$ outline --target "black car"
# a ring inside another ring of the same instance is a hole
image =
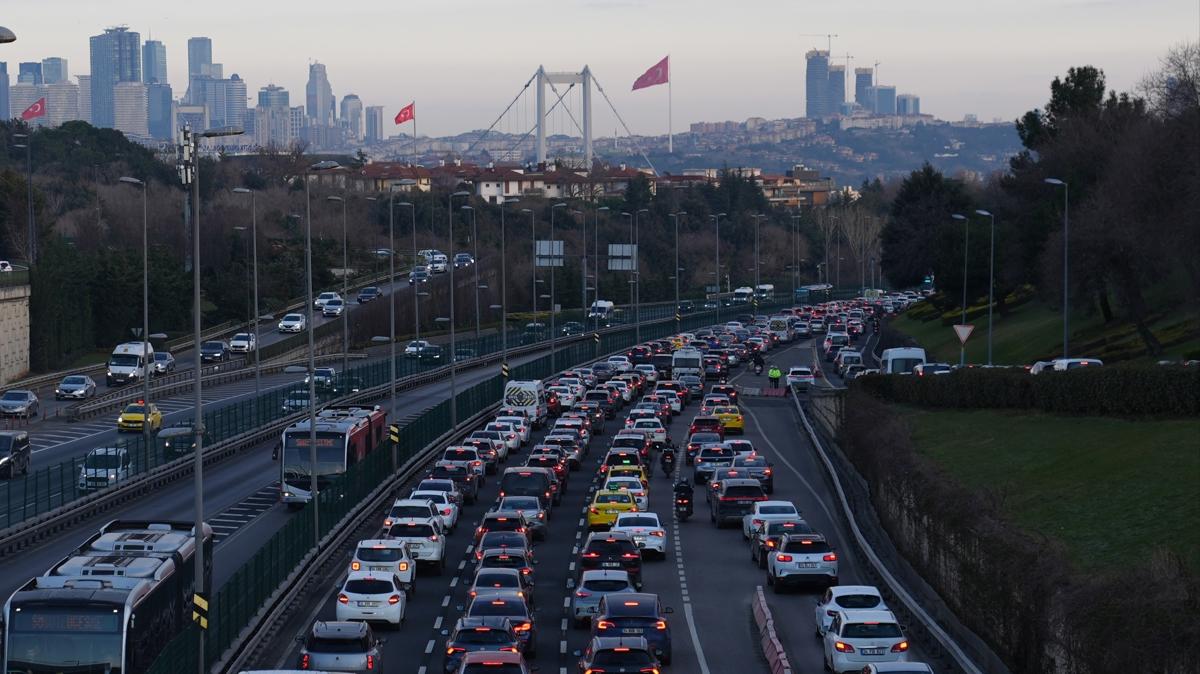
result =
[[[513,650],[520,653],[524,647],[509,618],[502,616],[461,617],[449,633],[445,648],[444,671],[448,673],[456,672],[466,652]]]
[[[640,550],[629,534],[622,532],[597,532],[589,535],[582,550],[579,567],[581,571],[593,569],[612,570],[622,570],[627,572],[635,587],[640,590],[642,586],[642,558]]]
[[[585,329],[582,323],[575,321],[571,321],[563,324],[560,329],[560,334],[567,336],[578,335],[583,333]]]
[[[417,355],[417,359],[421,362],[438,363],[443,362],[444,352],[441,346],[432,344],[428,344],[419,348]]]
[[[597,612],[592,621],[592,637],[617,637],[627,638],[640,636],[646,640],[654,653],[666,666],[672,661],[672,645],[670,625],[665,616],[674,612],[672,608],[662,606],[657,595],[639,592],[610,594],[602,598]]]
[[[381,296],[382,294],[378,287],[369,286],[360,290],[357,297],[357,300],[360,304],[368,302]]]
[[[463,466],[447,465],[438,465],[433,467],[427,476],[428,479],[448,479],[453,481],[457,484],[466,504],[474,504],[478,496],[478,481],[476,475]]]
[[[626,354],[630,361],[633,365],[646,364],[651,364],[654,353],[652,347],[641,345],[631,348]]]
[[[228,345],[223,341],[208,341],[202,343],[200,349],[202,362],[222,362],[228,360],[229,356]]]
[[[515,632],[523,645],[523,650],[529,658],[535,658],[537,642],[536,625],[526,600],[516,591],[503,591],[474,597],[464,618],[504,617],[509,619]]]
[[[744,516],[752,512],[756,502],[768,500],[761,484],[757,479],[748,479],[738,479],[722,480],[719,488],[713,496],[710,512],[710,519],[719,528],[723,526],[727,520],[735,520],[740,522]]]
[[[580,656],[579,663],[579,672],[599,672],[619,674],[650,672],[657,672],[660,662],[649,642],[642,636],[621,637],[597,637],[592,639],[584,650],[576,654]]]
[[[695,303],[689,300],[685,300],[680,302],[678,308],[680,313],[689,313],[695,310]]]
[[[24,431],[5,431],[0,433],[0,476],[11,479],[19,475],[27,475],[31,464],[31,447],[28,433]]]

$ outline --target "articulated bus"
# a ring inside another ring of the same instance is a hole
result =
[[[316,476],[319,489],[345,473],[350,467],[366,458],[367,454],[380,445],[386,437],[386,414],[380,406],[330,405],[317,412],[315,429],[310,428],[308,418],[293,424],[284,431],[282,441],[281,480],[281,501],[292,507],[299,507],[311,500],[312,460],[312,438],[315,430],[316,452]]]

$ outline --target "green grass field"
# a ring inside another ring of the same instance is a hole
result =
[[[1152,550],[1166,548],[1181,555],[1193,571],[1200,571],[1200,432],[1200,420],[1130,421],[1105,418],[1069,417],[990,410],[948,411],[903,407],[904,416],[911,422],[918,451],[938,462],[952,476],[970,488],[991,491],[1002,496],[1005,513],[1026,530],[1056,538],[1066,544],[1073,562],[1083,571],[1110,569],[1147,560]]]

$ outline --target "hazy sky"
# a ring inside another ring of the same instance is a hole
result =
[[[743,0],[361,0],[354,2],[299,0],[203,0],[184,3],[171,0],[5,0],[0,22],[18,35],[18,42],[0,46],[0,55],[15,83],[17,62],[59,56],[68,58],[72,77],[89,71],[88,37],[119,23],[166,44],[170,82],[178,98],[186,88],[186,39],[195,35],[213,38],[213,60],[245,79],[252,99],[260,86],[273,82],[290,90],[292,105],[303,105],[308,62],[325,62],[336,98],[356,92],[366,105],[385,105],[387,124],[398,108],[415,98],[420,133],[440,135],[487,127],[541,63],[549,70],[576,70],[588,64],[634,133],[664,133],[667,128],[667,87],[630,92],[632,81],[664,55],[671,54],[675,130],[685,130],[690,122],[803,116],[805,51],[826,46],[826,39],[802,34],[832,32],[835,63],[852,54],[851,68],[879,63],[880,82],[920,96],[922,111],[950,120],[973,112],[982,120],[1011,119],[1047,100],[1049,81],[1072,65],[1093,64],[1106,71],[1110,88],[1131,89],[1172,44],[1200,39],[1200,0]],[[610,135],[617,125],[601,96],[595,95],[596,135]],[[501,129],[523,132],[534,117],[523,101]],[[551,128],[571,132],[569,119],[559,114]]]

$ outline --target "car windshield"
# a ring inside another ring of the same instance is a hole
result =
[[[124,410],[125,413],[130,414],[142,414],[144,411],[144,406],[136,404],[132,404],[127,406]]]
[[[759,513],[764,515],[783,514],[796,514],[796,509],[790,505],[768,505],[759,509]]]
[[[251,335],[244,333],[239,333],[234,335],[233,341],[249,341]]]
[[[491,645],[512,645],[513,637],[505,630],[483,627],[466,628],[458,632],[454,639],[455,643],[486,646]],[[489,667],[486,671],[491,672],[495,668]],[[483,650],[495,650],[493,649],[479,649]]]
[[[852,609],[871,609],[881,605],[881,598],[877,596],[868,594],[848,594],[836,597],[836,603],[843,608]]]
[[[399,548],[389,547],[360,547],[357,551],[357,556],[359,560],[370,562],[390,562],[402,560],[404,557],[403,550]]]
[[[67,385],[81,385],[85,384],[85,379],[81,376],[69,376],[63,379],[62,384]]]
[[[844,626],[841,636],[844,638],[897,638],[902,636],[899,626],[895,623],[850,623]]]
[[[299,314],[289,314],[284,316],[283,321],[288,322],[297,322],[303,320],[303,317]]]
[[[658,527],[659,523],[656,518],[648,516],[629,516],[621,518],[618,522],[618,526],[652,527]]]
[[[768,524],[767,531],[767,535],[775,535],[797,533],[810,533],[812,529],[804,523],[793,521],[780,521]]]
[[[768,466],[766,458],[759,456],[753,457],[742,457],[735,460],[734,467],[764,467]]]
[[[427,517],[431,514],[428,505],[420,504],[409,504],[405,505],[393,506],[389,515],[391,518]]]
[[[690,442],[695,443],[717,443],[721,441],[720,435],[715,433],[696,433],[691,436]]]
[[[522,664],[514,663],[498,663],[487,662],[483,663],[474,663],[466,664],[462,670],[462,674],[524,674],[525,670]]]
[[[392,526],[389,530],[388,535],[394,538],[426,538],[436,535],[433,525],[426,523],[400,523]]]
[[[603,493],[596,496],[595,503],[600,504],[616,504],[614,503],[627,504],[633,500],[630,495],[623,493],[603,494]]]
[[[1,400],[8,401],[24,401],[28,399],[28,394],[23,391],[7,391]]]
[[[166,361],[171,359],[171,355],[167,353],[163,352],[156,352],[154,355],[154,360],[159,361]],[[82,383],[82,379],[81,381],[78,383]]]
[[[632,541],[621,539],[612,539],[600,538],[590,542],[587,547],[587,552],[593,552],[605,555],[614,555],[632,551],[635,547]]]
[[[501,501],[501,509],[522,510],[540,510],[540,504],[536,497],[507,497]]]
[[[728,497],[739,497],[743,498],[750,497],[762,497],[762,491],[760,487],[749,485],[734,485],[727,488],[724,495]]]
[[[625,579],[592,579],[590,580],[585,580],[583,584],[584,589],[596,592],[615,592],[630,589],[629,581]]]
[[[90,469],[115,469],[121,466],[120,455],[105,453],[103,454],[93,453],[86,456],[84,464],[85,468]]]
[[[348,593],[359,594],[368,594],[372,595],[393,592],[395,589],[390,581],[378,579],[352,579],[345,582],[344,591]]]
[[[784,548],[784,552],[804,554],[823,554],[831,551],[831,548],[827,541],[819,540],[805,539],[803,540],[793,540],[788,542]]]

